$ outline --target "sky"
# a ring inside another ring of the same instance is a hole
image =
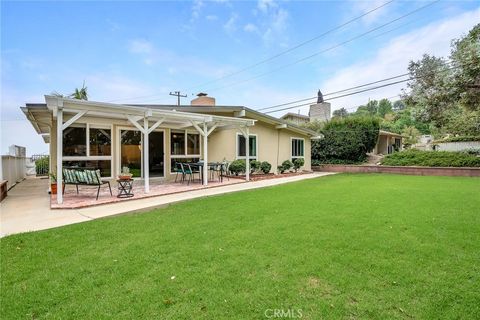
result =
[[[44,95],[54,92],[68,94],[85,82],[91,100],[121,103],[142,103],[175,104],[177,99],[168,93],[177,90],[189,96],[181,101],[187,105],[200,91],[216,98],[218,105],[239,105],[258,109],[314,96],[320,88],[324,94],[405,73],[410,60],[419,60],[424,53],[447,57],[450,51],[450,41],[468,32],[480,19],[480,4],[475,1],[438,1],[423,9],[430,1],[371,0],[367,1],[232,1],[226,0],[198,1],[79,1],[33,1],[1,1],[1,154],[5,153],[11,144],[26,146],[28,155],[48,152],[48,148],[18,108],[28,102],[44,102]],[[391,98],[394,102],[405,83],[331,101],[333,111],[342,107],[352,110],[371,99]],[[308,105],[270,114],[278,117],[287,112],[308,114]],[[348,22],[364,14],[362,18]]]

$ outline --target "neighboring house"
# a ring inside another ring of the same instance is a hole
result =
[[[310,122],[310,118],[308,116],[300,114],[290,113],[288,113],[283,116],[280,119],[287,121],[289,123],[295,124],[295,125],[299,126]]]
[[[27,104],[21,109],[38,133],[42,135],[45,141],[50,141],[50,171],[56,171],[63,166],[79,166],[100,168],[102,176],[114,179],[121,171],[123,167],[128,167],[135,177],[145,177],[145,188],[148,193],[149,178],[175,179],[174,166],[175,162],[185,162],[206,159],[208,162],[249,158],[269,162],[274,173],[283,161],[304,158],[305,162],[303,170],[311,170],[311,140],[318,135],[314,131],[299,127],[281,120],[242,106],[217,106],[205,96],[193,100],[191,105],[185,106],[157,105],[126,105],[69,99],[52,96],[45,96],[46,104]],[[202,105],[198,105],[198,99],[202,99]]]
[[[384,154],[382,155],[390,154],[396,151],[402,151],[402,135],[382,130],[380,130],[377,142],[373,152],[375,154]]]

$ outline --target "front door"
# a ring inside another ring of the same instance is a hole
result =
[[[163,177],[164,175],[164,131],[154,131],[149,134],[149,173],[150,177]]]

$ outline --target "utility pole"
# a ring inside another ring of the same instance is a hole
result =
[[[177,105],[180,106],[180,97],[187,97],[187,95],[181,95],[181,92],[179,91],[174,91],[173,93],[171,92],[168,94],[172,96],[177,96]]]

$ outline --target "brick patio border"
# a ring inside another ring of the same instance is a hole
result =
[[[410,175],[437,176],[457,176],[480,177],[480,168],[464,167],[436,167],[400,166],[383,166],[349,165],[321,165],[319,166],[312,166],[312,171],[323,172],[335,172],[358,173],[388,173]]]

